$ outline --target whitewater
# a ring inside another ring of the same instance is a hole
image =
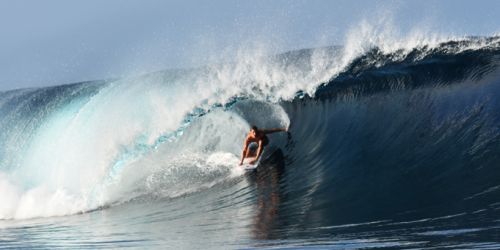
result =
[[[121,247],[234,248],[272,247],[309,248],[369,248],[373,247],[422,248],[447,245],[456,248],[498,248],[500,219],[500,129],[500,40],[499,36],[479,37],[444,37],[418,33],[403,37],[385,34],[365,23],[346,38],[344,45],[298,50],[271,55],[264,49],[241,50],[235,60],[186,69],[166,70],[133,77],[84,82],[50,87],[13,90],[0,92],[0,247],[53,248],[117,248]],[[289,127],[292,136],[273,134],[262,165],[253,173],[237,167],[244,137],[252,124],[262,128]]]

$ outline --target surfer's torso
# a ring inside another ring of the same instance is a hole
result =
[[[269,140],[267,136],[263,132],[259,131],[258,131],[255,136],[253,136],[250,134],[248,135],[246,139],[248,143],[252,143],[253,142],[258,143],[262,141],[262,146],[266,146],[269,142]]]

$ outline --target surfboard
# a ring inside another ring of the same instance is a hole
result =
[[[253,164],[248,163],[253,159],[253,157],[244,159],[243,164],[240,166],[244,169],[248,171],[255,170],[259,165],[262,157],[262,153],[261,155],[257,161]]]

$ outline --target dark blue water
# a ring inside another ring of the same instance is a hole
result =
[[[273,57],[257,70],[245,64],[245,73],[226,82],[225,73],[241,73],[242,68],[225,65],[182,71],[168,71],[131,79],[87,83],[5,92],[0,95],[0,144],[0,247],[13,248],[200,248],[310,248],[315,249],[404,248],[499,249],[500,243],[500,46],[498,37],[486,38],[471,38],[387,53],[376,46],[355,57],[340,71],[331,70],[343,47],[322,48],[324,70],[318,75],[313,63],[316,50],[295,51]],[[273,134],[262,165],[255,172],[245,172],[236,166],[245,134],[251,124],[261,127],[290,126],[291,138],[284,134]],[[327,79],[314,83],[315,89],[307,84],[314,79]],[[292,97],[288,99],[287,84],[291,86]],[[319,77],[329,72],[333,75],[326,78]]]

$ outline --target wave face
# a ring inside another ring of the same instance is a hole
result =
[[[214,248],[229,244],[237,247],[286,245],[304,248],[313,242],[317,246],[389,247],[414,246],[424,247],[428,244],[463,244],[485,242],[498,234],[498,218],[500,207],[500,69],[500,38],[488,37],[422,43],[410,48],[388,48],[373,46],[353,52],[349,46],[295,51],[271,57],[245,56],[237,62],[213,65],[195,69],[165,71],[130,79],[83,83],[36,89],[14,90],[0,94],[0,218],[14,239],[31,229],[20,229],[16,225],[46,226],[44,219],[24,220],[43,217],[60,220],[69,214],[72,226],[83,228],[90,225],[113,233],[90,237],[91,233],[68,239],[67,244],[86,242],[88,248],[103,246],[104,239],[114,238],[115,247],[165,244],[182,247],[198,247],[209,241]],[[290,126],[291,139],[283,134],[273,134],[262,165],[256,172],[247,173],[236,167],[244,136],[251,124],[266,128]],[[15,240],[4,240],[5,245],[17,247]],[[161,234],[152,232],[151,228],[161,228]],[[115,236],[121,232],[126,232],[128,237]]]

